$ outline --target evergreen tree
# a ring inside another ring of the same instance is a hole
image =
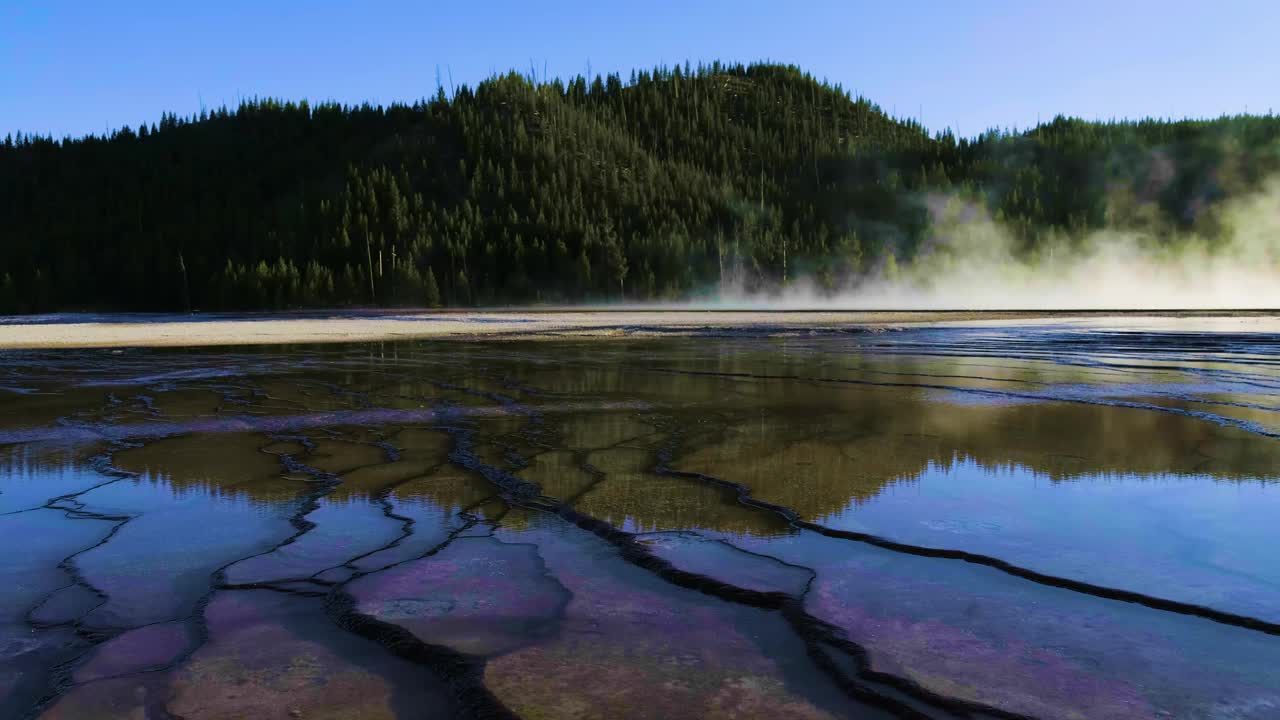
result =
[[[441,297],[440,292],[433,270],[428,267],[425,283],[424,301],[426,306],[431,308],[435,308],[441,306]]]
[[[965,211],[999,219],[1030,258],[1051,245],[1075,243],[1102,226],[1141,230],[1156,243],[1176,244],[1192,234],[1211,243],[1231,233],[1220,209],[1225,198],[1256,189],[1280,168],[1280,118],[1240,116],[1207,121],[1094,123],[1060,117],[1026,132],[990,132],[973,139],[929,135],[916,122],[893,119],[870,102],[788,66],[716,64],[639,70],[629,75],[536,81],[510,73],[411,105],[380,107],[256,100],[186,118],[166,112],[155,125],[62,141],[20,133],[0,146],[0,311],[250,309],[360,305],[560,302],[613,296],[677,297],[732,278],[750,288],[772,288],[809,273],[830,289],[852,285],[867,272],[894,272],[934,246],[938,227]]]

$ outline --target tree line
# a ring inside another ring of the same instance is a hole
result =
[[[383,107],[258,100],[78,139],[17,135],[0,144],[0,313],[70,310],[219,310],[351,306],[453,306],[683,298],[732,281],[749,289],[773,289],[805,276],[832,290],[915,257],[932,243],[930,197],[959,198],[1009,226],[1027,253],[1051,238],[1078,238],[1103,226],[1141,226],[1171,243],[1187,233],[1213,238],[1226,232],[1216,211],[1226,197],[1253,189],[1280,167],[1280,118],[1242,116],[1203,121],[1087,122],[1060,117],[1027,131],[992,131],[971,139],[935,133],[789,65],[714,63],[654,68],[630,74],[540,80],[511,73],[415,103]]]

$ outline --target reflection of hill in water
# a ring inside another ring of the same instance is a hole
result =
[[[573,503],[576,509],[617,526],[640,532],[708,528],[741,535],[771,536],[788,533],[791,528],[777,515],[759,512],[737,502],[737,494],[728,488],[652,473],[655,457],[653,452],[640,449],[618,448],[590,453],[587,461],[606,474]]]
[[[581,511],[640,530],[705,527],[737,533],[770,534],[780,531],[767,517],[744,510],[730,492],[651,474],[656,448],[672,430],[684,438],[673,466],[743,483],[762,499],[791,507],[807,517],[820,518],[876,497],[887,485],[914,481],[932,466],[946,470],[965,460],[988,469],[1020,467],[1056,482],[1099,476],[1126,479],[1175,475],[1233,481],[1270,479],[1280,465],[1280,442],[1189,417],[1138,409],[1057,402],[958,405],[912,388],[825,386],[800,383],[740,384],[744,392],[722,394],[718,403],[665,413],[654,425],[622,411],[556,416],[555,432],[567,449],[591,450],[588,461],[608,475],[576,503]],[[342,481],[330,495],[334,502],[366,502],[382,489],[402,482],[397,497],[458,508],[474,501],[487,484],[474,478],[462,483],[440,479],[451,474],[471,475],[447,466],[450,439],[437,429],[355,428],[311,432],[311,453],[295,440],[274,441],[256,432],[201,433],[153,440],[115,453],[114,465],[170,486],[177,495],[243,496],[264,504],[293,502],[310,489],[311,477],[288,471],[280,455],[293,454],[319,470],[338,474]],[[569,500],[594,482],[567,450],[539,455],[521,475],[542,485],[547,494]],[[481,453],[500,463],[501,449],[482,440],[513,432],[524,422],[516,417],[478,420]],[[49,456],[27,449],[22,464],[65,465],[69,459],[51,449]],[[398,458],[391,462],[376,441],[396,447]],[[703,390],[722,381],[702,378]]]
[[[704,473],[748,485],[757,497],[794,508],[807,517],[820,517],[845,508],[849,503],[872,499],[887,485],[916,479],[932,465],[945,468],[966,460],[990,469],[1020,466],[1054,481],[1065,482],[1088,476],[1126,477],[1197,476],[1229,481],[1264,480],[1276,477],[1280,462],[1280,442],[1188,417],[1128,408],[1050,402],[1007,405],[960,405],[931,401],[916,392],[836,390],[819,406],[764,406],[752,416],[697,434],[673,463],[679,469]]]
[[[447,460],[448,436],[438,431],[405,429],[386,442],[357,428],[340,437],[310,437],[310,452],[299,440],[273,440],[258,433],[204,433],[160,439],[115,453],[113,463],[116,468],[137,473],[145,479],[169,485],[178,496],[193,490],[217,496],[242,495],[261,503],[291,502],[306,492],[317,478],[300,471],[291,472],[281,456],[292,455],[314,471],[335,474],[341,481],[328,496],[333,502],[368,502],[373,495],[388,487],[431,475]],[[373,443],[383,442],[397,451],[394,462],[387,457],[385,447]],[[446,504],[451,499],[443,496],[440,500]]]
[[[215,496],[247,496],[250,500],[265,503],[291,502],[306,491],[305,483],[295,479],[286,478],[278,457],[267,451],[275,443],[257,433],[207,433],[161,439],[117,452],[113,458],[113,466],[123,470],[137,473],[145,479],[166,484],[179,496],[192,492],[208,493]]]
[[[535,457],[520,473],[553,496],[570,499],[594,483],[571,452],[592,450],[592,462],[610,476],[579,499],[580,509],[639,529],[714,526],[742,533],[762,530],[727,493],[651,475],[656,449],[671,441],[679,449],[673,465],[747,484],[756,495],[818,518],[878,495],[888,484],[913,481],[929,468],[969,461],[986,468],[1020,467],[1057,482],[1087,477],[1201,477],[1224,481],[1265,480],[1280,475],[1280,441],[1171,412],[1048,400],[1055,391],[1085,393],[1090,401],[1145,397],[1186,409],[1205,409],[1270,424],[1271,385],[1241,381],[1242,363],[1226,381],[1182,369],[1132,370],[1012,358],[998,342],[987,348],[1003,357],[876,356],[871,335],[855,342],[720,340],[508,345],[389,345],[390,356],[357,346],[308,354],[295,350],[263,350],[253,356],[273,370],[263,376],[237,373],[234,388],[222,377],[216,392],[193,380],[166,380],[162,388],[74,387],[62,394],[20,396],[0,427],[62,429],[61,418],[113,427],[166,425],[187,435],[152,439],[114,454],[115,465],[174,488],[240,495],[262,503],[294,502],[315,479],[285,466],[284,454],[342,478],[330,499],[361,503],[395,483],[441,505],[455,504],[455,494],[444,481],[436,498],[430,481],[449,460],[450,439],[439,427],[399,428],[427,419],[432,407],[479,410],[458,421],[476,429],[476,457],[505,467],[510,452]],[[188,366],[249,363],[248,357],[156,354],[136,357],[128,375],[154,377],[159,359],[185,372]],[[503,407],[505,397],[543,409],[545,433],[532,436],[529,417]],[[624,445],[639,450],[641,459],[614,466],[601,454]],[[554,408],[600,406],[613,401],[644,404],[635,412]],[[25,464],[67,464],[31,444]],[[1260,407],[1191,406],[1188,398],[1215,399]],[[275,433],[307,435],[316,446],[309,452],[295,440],[271,440]],[[78,448],[77,455],[102,450],[104,442]],[[916,349],[945,349],[937,337]],[[923,335],[903,332],[896,342]]]

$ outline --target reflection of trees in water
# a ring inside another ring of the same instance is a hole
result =
[[[1135,480],[1169,475],[1198,476],[1234,481],[1271,479],[1280,465],[1280,443],[1193,418],[1136,409],[1054,402],[1001,405],[956,405],[934,401],[910,391],[865,391],[834,389],[821,407],[771,406],[694,437],[674,463],[676,468],[713,475],[749,486],[757,498],[794,508],[806,517],[821,517],[874,497],[890,484],[915,481],[931,467],[948,470],[965,461],[993,470],[1020,467],[1056,482],[1095,476]]]
[[[644,532],[679,529],[712,529],[724,532],[762,536],[774,536],[792,532],[790,526],[777,515],[762,512],[739,504],[733,491],[679,478],[637,473],[608,477],[574,505],[576,509],[613,525],[637,532]]]
[[[658,448],[675,443],[675,466],[747,484],[756,496],[818,518],[875,497],[889,484],[915,481],[932,467],[947,470],[964,461],[989,469],[1020,468],[1057,482],[1095,476],[1131,479],[1176,475],[1231,480],[1266,479],[1280,466],[1280,448],[1274,441],[1191,417],[1141,409],[1046,400],[996,401],[916,385],[1039,392],[1054,386],[1105,387],[1143,374],[999,357],[917,357],[865,354],[863,340],[816,345],[802,340],[717,339],[704,341],[586,342],[526,345],[454,344],[444,353],[428,344],[375,345],[294,354],[318,365],[283,371],[286,354],[264,349],[254,359],[280,371],[210,391],[197,381],[150,392],[151,402],[132,407],[134,389],[117,393],[125,402],[103,407],[104,389],[80,388],[63,396],[22,396],[23,407],[51,403],[32,420],[83,415],[98,422],[137,422],[136,414],[151,411],[150,420],[261,417],[331,411],[428,411],[433,407],[481,408],[499,413],[463,420],[476,431],[476,456],[538,483],[552,498],[580,498],[579,509],[643,529],[713,527],[741,533],[768,531],[754,513],[745,513],[731,496],[652,474]],[[472,491],[441,477],[468,474],[449,465],[450,437],[440,426],[408,427],[372,422],[370,426],[311,426],[295,435],[218,431],[156,439],[115,452],[112,463],[181,494],[196,491],[272,504],[297,500],[314,478],[287,468],[286,456],[342,480],[328,497],[331,502],[367,502],[393,486],[451,508],[474,502]],[[501,396],[549,408],[559,403],[642,402],[650,411],[549,413],[540,421],[502,406]],[[65,465],[53,452],[27,448],[22,463]],[[889,382],[898,386],[853,385],[803,379],[828,378]],[[638,459],[611,468],[605,458],[626,448]],[[199,365],[199,355],[175,360],[177,368]],[[139,361],[131,372],[155,371]]]
[[[1269,478],[1280,464],[1280,445],[1242,431],[1183,416],[1129,408],[1054,402],[1010,404],[953,404],[910,388],[830,387],[801,382],[737,384],[766,389],[751,396],[727,395],[710,408],[695,400],[691,409],[646,419],[631,413],[590,413],[554,418],[551,435],[565,450],[518,446],[527,419],[513,415],[475,422],[487,462],[503,462],[513,451],[529,460],[521,475],[543,486],[545,494],[565,500],[585,491],[577,507],[612,523],[630,522],[636,529],[708,528],[752,534],[779,532],[770,518],[742,508],[729,493],[651,473],[657,448],[671,430],[684,440],[674,466],[743,483],[759,498],[794,508],[806,517],[821,517],[873,498],[891,484],[914,481],[931,468],[948,470],[963,461],[991,469],[1019,467],[1058,482],[1093,476],[1132,479],[1176,475],[1242,480]],[[348,428],[309,430],[306,442],[249,432],[195,434],[154,440],[114,453],[114,466],[167,485],[178,495],[242,496],[259,503],[291,502],[307,491],[308,477],[284,470],[280,456],[291,455],[317,470],[337,474],[343,479],[328,499],[333,502],[366,502],[388,487],[397,486],[396,495],[459,508],[478,500],[474,487],[488,487],[483,481],[448,465],[449,437],[437,428]],[[66,465],[66,450],[33,453],[30,448],[5,460],[13,466]],[[677,384],[721,385],[720,379],[676,375]],[[587,473],[575,451],[604,476],[602,480]]]

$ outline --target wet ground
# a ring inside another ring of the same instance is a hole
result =
[[[422,342],[238,349],[10,351],[0,355],[0,571],[0,718],[1179,718],[1280,718],[1280,489],[1280,329],[1221,318],[1141,326],[1119,320],[977,325],[775,338],[745,337],[480,343]]]

